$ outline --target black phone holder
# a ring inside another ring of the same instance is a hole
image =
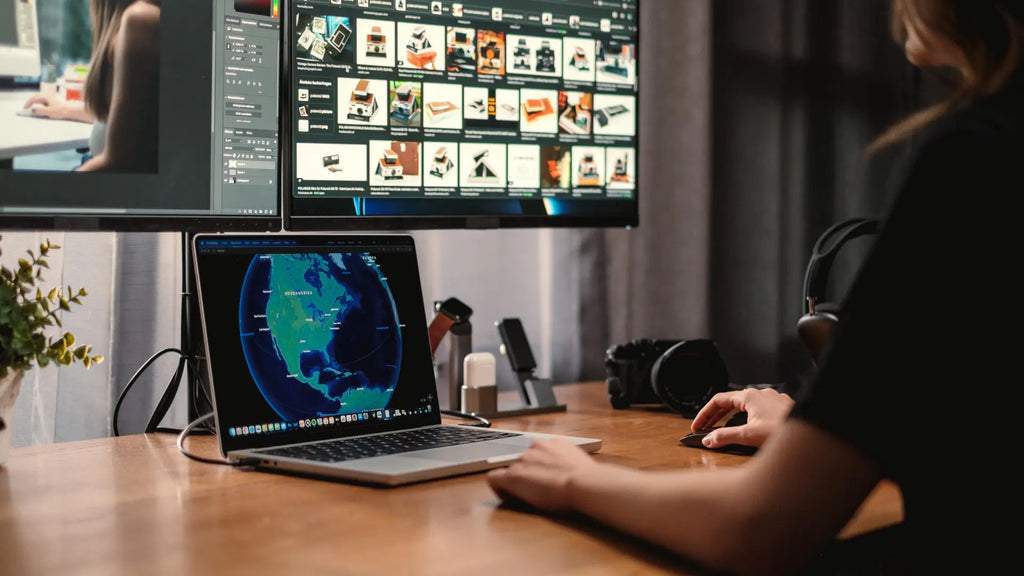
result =
[[[551,379],[539,377],[534,373],[537,365],[533,357],[531,349],[521,322],[518,318],[505,318],[495,323],[502,341],[500,352],[507,357],[520,386],[520,392],[523,407],[502,410],[499,406],[498,412],[490,416],[508,416],[565,411],[567,406],[558,403],[553,388]]]

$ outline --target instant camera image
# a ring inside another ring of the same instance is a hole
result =
[[[383,80],[374,80],[362,78],[350,78],[340,77],[338,81],[338,124],[386,126],[389,115],[387,110],[381,110],[385,106],[388,93],[387,82]]]
[[[506,180],[506,146],[502,144],[464,144],[460,145],[460,182],[463,187],[494,188],[504,188]]]
[[[353,64],[355,59],[350,42],[352,35],[348,17],[332,16],[317,16],[306,13],[298,13],[296,17],[296,50],[299,58],[321,62],[339,64]]]
[[[432,70],[445,70],[445,28],[441,26],[434,26],[418,24],[400,23],[398,27],[398,37],[404,41],[404,54],[398,57],[398,67]]]
[[[421,185],[420,162],[420,143],[411,141],[391,141],[375,140],[370,142],[369,149],[369,156],[371,163],[371,186],[417,186]]]
[[[541,151],[541,187],[547,189],[568,189],[572,181],[571,149],[566,146],[542,146]]]
[[[476,72],[476,33],[475,29],[459,27],[448,27],[446,35],[447,54],[446,54],[447,70],[451,72]]]
[[[422,118],[420,84],[416,82],[409,82],[391,81],[389,92],[390,103],[389,124],[393,126],[419,126]]]
[[[610,189],[620,189],[631,190],[635,188],[635,149],[626,147],[610,147],[606,149],[606,166],[608,169],[608,176],[606,186]]]
[[[596,76],[597,81],[618,84],[634,84],[636,73],[636,60],[635,45],[613,41],[597,41]]]
[[[533,36],[523,36],[515,34],[509,34],[506,38],[509,54],[507,68],[507,73],[537,76],[561,76],[563,41],[557,38]]]
[[[458,129],[462,128],[462,101],[463,89],[456,84],[425,82],[423,86],[423,108],[424,112],[423,123],[425,128],[437,128]]]
[[[573,162],[574,166],[573,183],[574,187],[600,187],[604,184],[603,176],[604,172],[605,152],[601,147],[575,146],[572,151]]]
[[[430,163],[427,173],[432,177],[426,180],[425,185],[429,186],[434,185],[455,185],[457,171],[456,156],[457,144],[453,143],[443,143],[432,149],[428,150],[429,154],[428,158]]]
[[[505,75],[505,33],[496,31],[480,30],[477,33],[477,71],[482,74]]]
[[[513,130],[519,127],[520,90],[514,89],[505,89],[481,87],[465,87],[463,94],[463,126],[468,128],[506,130]],[[556,91],[550,91],[552,99]]]
[[[563,61],[562,76],[566,80],[593,83],[595,79],[595,49],[596,45],[594,39],[578,38],[564,38],[563,43]]]
[[[591,133],[593,101],[593,95],[585,92],[561,91],[559,95],[559,119],[558,124],[560,133],[583,135]]]
[[[367,66],[373,66],[394,67],[396,58],[395,23],[390,21],[367,19],[359,18],[356,23],[356,48],[357,64]]]
[[[321,181],[338,181],[365,182],[367,178],[367,147],[363,145],[345,144],[299,143],[296,148],[296,176],[300,182]]]
[[[635,135],[636,100],[634,96],[611,94],[599,94],[594,94],[594,111],[593,115],[594,121],[593,130],[594,134],[600,134],[630,136]]]

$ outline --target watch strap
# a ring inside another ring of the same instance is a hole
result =
[[[442,312],[438,312],[428,326],[428,332],[431,354],[434,354],[444,336],[455,322],[453,318]]]

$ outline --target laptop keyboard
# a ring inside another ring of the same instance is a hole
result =
[[[460,445],[521,435],[513,432],[486,430],[469,427],[435,427],[369,436],[336,440],[311,444],[271,449],[260,451],[265,454],[326,462],[335,462],[408,452],[426,449]]]

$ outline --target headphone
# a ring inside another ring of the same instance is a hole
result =
[[[813,361],[817,364],[833,330],[839,321],[839,305],[824,301],[830,268],[840,248],[849,241],[860,236],[877,233],[879,224],[877,220],[862,218],[852,218],[832,225],[822,233],[814,244],[809,262],[805,272],[803,291],[803,316],[798,320],[797,327],[798,336],[810,354]]]

